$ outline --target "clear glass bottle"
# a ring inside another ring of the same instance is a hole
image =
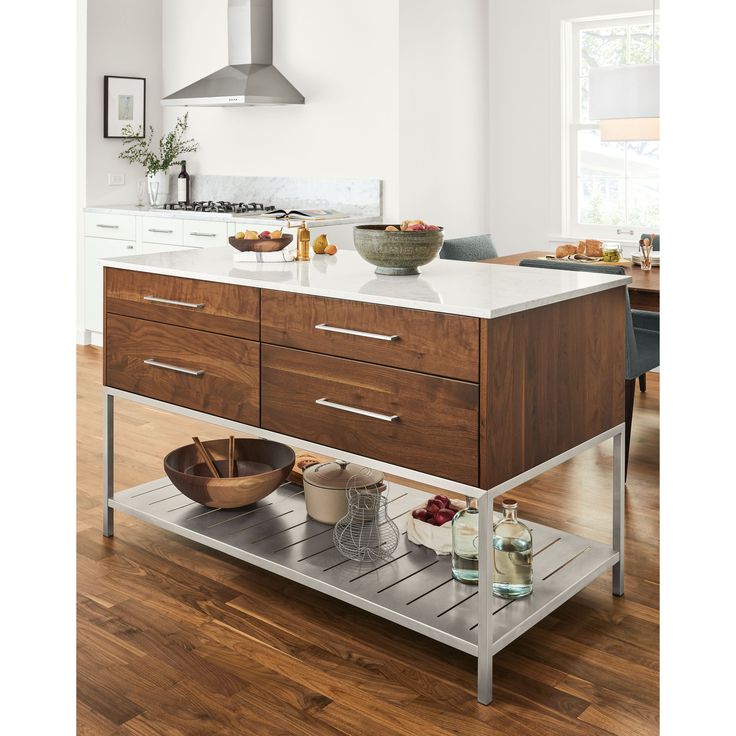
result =
[[[494,562],[493,581],[493,594],[502,598],[516,598],[528,595],[532,592],[532,537],[531,530],[516,518],[518,502],[512,499],[502,501],[503,516],[493,527],[493,558]]]
[[[467,505],[465,509],[458,512],[452,520],[452,557],[451,564],[453,577],[460,582],[477,585],[479,576],[478,567],[478,546],[479,512],[476,499],[466,498]]]

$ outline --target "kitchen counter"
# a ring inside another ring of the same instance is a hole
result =
[[[376,276],[373,268],[356,253],[344,250],[333,256],[313,255],[311,261],[274,264],[234,263],[232,248],[217,247],[194,251],[162,253],[100,260],[101,265],[122,269],[215,282],[418,309],[429,311],[490,319],[540,307],[619,287],[632,282],[630,277],[537,269],[437,259],[421,269],[420,276]]]
[[[244,214],[197,212],[177,210],[165,210],[148,206],[138,207],[134,205],[106,205],[104,206],[90,206],[83,209],[87,213],[114,215],[128,215],[150,217],[201,220],[224,222],[262,223],[264,229],[286,225],[285,219]],[[352,216],[330,219],[311,219],[307,222],[314,227],[319,227],[352,224],[371,224],[381,222],[381,218],[376,216],[364,216],[352,215]],[[298,226],[300,219],[291,219],[292,224]]]

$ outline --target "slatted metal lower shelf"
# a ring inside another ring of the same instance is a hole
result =
[[[388,498],[389,515],[397,522],[401,534],[399,545],[391,559],[372,563],[359,563],[344,559],[332,544],[332,528],[307,517],[302,488],[287,483],[258,504],[234,510],[209,509],[189,500],[164,478],[116,494],[109,506],[192,540],[352,604],[477,657],[478,589],[452,580],[449,556],[437,556],[434,552],[406,540],[406,524],[411,510],[425,502],[427,494],[392,483]],[[530,522],[534,543],[534,594],[511,601],[494,598],[493,647],[494,654],[543,618],[619,560],[618,554],[609,546]]]

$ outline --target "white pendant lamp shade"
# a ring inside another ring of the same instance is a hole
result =
[[[601,141],[651,140],[659,140],[659,64],[593,68],[590,71],[590,95],[589,114],[590,120],[600,120]]]

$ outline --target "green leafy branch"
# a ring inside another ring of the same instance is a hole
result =
[[[198,149],[198,143],[192,138],[184,139],[188,126],[188,112],[182,117],[177,119],[174,129],[160,139],[158,146],[158,152],[155,151],[153,126],[149,126],[149,133],[148,137],[143,136],[141,127],[135,129],[129,124],[124,127],[122,131],[124,138],[123,142],[124,150],[119,154],[119,158],[126,160],[132,164],[136,163],[142,165],[151,176],[169,169],[173,165],[181,163],[182,157],[186,154],[194,152]]]

